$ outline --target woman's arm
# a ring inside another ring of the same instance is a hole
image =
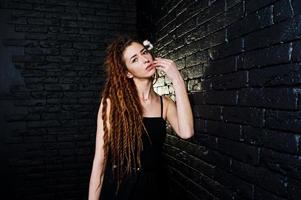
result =
[[[154,62],[158,69],[163,70],[171,81],[172,81],[175,92],[176,100],[175,104],[171,99],[167,98],[167,109],[166,114],[167,120],[171,125],[173,129],[174,129],[178,136],[184,139],[188,139],[194,135],[193,120],[193,116],[191,107],[186,89],[184,81],[176,66],[176,65],[173,61],[168,59],[157,58]]]
[[[104,142],[103,137],[104,133],[103,126],[102,111],[103,103],[101,102],[98,112],[97,119],[97,129],[96,134],[95,151],[93,163],[92,168],[89,185],[89,190],[88,199],[91,200],[99,200],[101,188],[102,188],[103,174],[101,177],[101,172],[103,167],[104,157],[104,152],[103,148]],[[107,98],[107,117],[109,116],[110,108],[110,102]],[[109,129],[109,123],[107,119],[107,126]]]

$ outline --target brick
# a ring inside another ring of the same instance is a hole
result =
[[[210,20],[207,27],[208,29],[208,33],[212,33],[225,27],[229,25],[243,17],[243,8],[242,3],[239,3],[225,12],[223,15],[219,15]]]
[[[246,124],[251,125],[257,127],[263,127],[264,123],[264,113],[263,109],[261,109],[250,107],[224,107],[222,111],[223,119],[225,122],[230,123],[235,123]]]
[[[12,12],[12,16],[17,17],[43,17],[44,15],[44,13],[38,11],[28,10],[13,10]]]
[[[82,1],[83,0],[79,1],[78,6],[81,7],[87,7],[100,9],[104,9],[106,11],[107,9],[105,8],[108,8],[108,4],[104,1],[100,2],[94,2],[88,1],[90,2]]]
[[[77,18],[77,15],[74,13],[68,12],[68,8],[67,11],[67,12],[58,13],[52,12],[47,12],[43,15],[45,15],[45,18],[63,19],[68,19],[73,20]]]
[[[199,51],[201,52],[197,52],[190,55],[186,56],[186,65],[184,66],[188,67],[202,63],[207,63],[208,61],[208,52],[206,51]]]
[[[223,58],[229,56],[241,53],[243,48],[243,43],[241,38],[239,38],[234,40],[233,40],[226,43],[223,43],[217,46],[210,48],[209,53],[210,59],[215,60]]]
[[[232,192],[232,199],[240,199],[244,198],[247,199],[251,199],[253,195],[253,188],[254,186],[235,176],[228,172],[218,169],[216,171],[216,179],[219,183],[223,185]]]
[[[223,89],[224,90],[229,89],[242,88],[247,86],[247,72],[245,71],[240,71],[242,72],[238,72],[229,74],[224,74],[219,76],[215,76],[211,78],[205,79],[204,83],[203,81],[204,87],[205,88],[210,88],[215,90],[219,90]]]
[[[260,188],[261,187],[255,187],[254,192],[254,199],[259,200],[264,200],[268,198],[268,199],[275,200],[284,200],[284,198],[282,198],[276,195],[274,191],[273,192],[269,192]]]
[[[262,167],[254,167],[244,163],[240,162],[234,160],[232,164],[232,169],[234,174],[239,176],[250,181],[252,183],[258,185],[266,190],[276,194],[278,195],[285,196],[287,193],[286,183],[286,179],[285,176],[275,173],[266,169]]]
[[[212,136],[207,134],[204,134],[200,132],[197,132],[195,136],[195,138],[197,142],[199,145],[214,149],[218,148],[217,147],[217,137]]]
[[[67,56],[63,57],[59,56],[60,55],[56,56],[50,56],[50,55],[46,57],[46,61],[56,63],[66,63],[72,62],[77,59],[76,58],[76,57]]]
[[[273,19],[275,23],[277,23],[284,20],[291,18],[293,15],[293,10],[291,6],[291,2],[288,0],[281,0],[276,2],[275,1],[274,8]]]
[[[184,36],[186,40],[186,38],[191,41],[190,42],[194,41],[198,41],[201,42],[198,40],[204,39],[204,37],[208,36],[208,31],[207,26],[196,26],[194,30],[188,33]]]
[[[289,177],[293,177],[295,179],[301,180],[300,173],[300,160],[299,160],[297,155],[293,155],[281,153],[271,150],[267,149],[263,149],[262,153],[261,154],[261,158],[260,158],[264,164],[268,166],[275,171]]]
[[[225,7],[226,5],[225,9],[226,8],[225,10],[229,10],[229,8],[231,8],[238,4],[239,4],[243,1],[241,0],[227,0]]]
[[[182,162],[198,172],[210,177],[213,177],[214,171],[214,166],[210,165],[196,157],[192,156],[189,154],[177,148],[170,146],[166,146],[166,152],[168,156],[173,156],[173,158],[180,162]]]
[[[54,120],[46,120],[42,121],[29,121],[28,120],[27,125],[29,128],[44,127],[55,127],[60,126],[60,122],[59,124],[58,121]]]
[[[253,12],[257,10],[267,6],[275,2],[277,0],[261,0],[263,1],[257,0],[252,0],[254,1],[250,1],[246,2],[246,12],[249,13]]]
[[[192,110],[193,110],[194,117],[199,118],[203,118],[216,120],[220,120],[221,109],[220,106],[218,106],[212,105],[214,106],[206,105],[194,105]]]
[[[218,138],[218,150],[221,151],[229,156],[241,161],[244,162],[254,165],[258,164],[259,162],[259,148],[254,146],[244,144],[239,142],[235,142],[227,139]]]
[[[219,74],[229,73],[230,72],[234,72],[236,69],[236,61],[234,57],[230,57],[221,60],[213,61],[209,62],[209,63],[208,67],[205,68],[205,72],[204,73],[205,77],[211,76]]]
[[[29,42],[23,39],[7,39],[2,41],[3,45],[7,46],[22,47],[27,45],[28,43]]]
[[[300,62],[301,61],[301,57],[300,53],[301,49],[301,42],[299,41],[295,42],[293,42],[293,47],[292,56],[292,60],[296,62]]]
[[[300,136],[300,135],[295,134],[291,133],[286,133],[282,131],[277,131],[267,130],[256,128],[255,128],[248,126],[243,126],[242,131],[242,138],[244,142],[258,146],[262,146],[264,147],[273,149],[277,151],[291,153],[295,154],[298,153],[299,140]]]
[[[217,2],[211,5],[210,9],[205,9],[198,13],[197,18],[197,24],[200,25],[204,24],[204,23],[208,22],[208,20],[215,16],[219,15],[220,14],[224,11],[225,6],[225,2],[223,1],[217,1]]]
[[[301,181],[295,180],[293,178],[289,178],[291,179],[288,179],[288,185],[289,197],[290,199],[295,200],[299,199],[301,195]]]
[[[205,68],[201,65],[197,65],[193,66],[190,67],[186,68],[185,68],[180,71],[184,80],[198,78],[202,76],[203,76],[203,68]]]
[[[206,104],[205,103],[205,95],[206,93],[199,91],[201,92],[197,92],[189,94],[189,98],[192,105]]]
[[[301,82],[301,68],[299,64],[280,64],[282,65],[278,65],[270,67],[259,69],[255,69],[250,71],[249,74],[249,86],[253,87],[256,86],[265,87],[274,86],[278,86],[282,85],[284,86],[297,84]]]
[[[246,19],[243,26],[244,26],[244,30],[245,32],[249,32],[266,27],[272,25],[272,12],[273,10],[271,6],[268,6],[262,9],[261,9],[250,15],[247,15],[245,19]]]
[[[191,199],[197,199],[197,197],[192,194],[194,193],[198,195],[204,196],[205,198],[210,199],[213,197],[210,197],[208,193],[207,193],[205,189],[204,189],[200,186],[199,186],[193,182],[189,181],[183,174],[174,168],[169,168],[171,169],[170,171],[173,177],[177,176],[179,180],[180,178],[179,182],[181,182],[181,184],[189,186],[193,192],[193,193],[187,194],[185,195],[185,199],[188,195],[188,198],[191,194],[192,195]]]
[[[239,141],[241,140],[240,127],[240,125],[227,123],[220,121],[218,121],[208,120],[207,125],[207,131],[208,133],[218,137],[225,138],[232,140]]]
[[[31,6],[33,5],[28,3],[12,2],[7,2],[7,8],[21,10],[31,10],[33,6]]]
[[[17,32],[25,32],[40,33],[46,33],[47,31],[47,27],[45,26],[28,25],[16,25],[15,30]]]
[[[238,92],[238,105],[247,106],[261,107],[270,108],[278,108],[294,110],[297,108],[297,96],[294,90],[293,89],[285,88],[252,88],[248,89],[243,89]]]
[[[228,39],[231,40],[247,34],[248,33],[256,31],[269,26],[272,25],[272,11],[271,7],[268,7],[261,9],[254,13],[249,14],[240,20],[235,22],[232,24],[227,28],[228,32]]]
[[[61,1],[51,0],[45,0],[45,4],[52,5],[57,5],[68,6],[68,7],[72,6],[76,6],[77,4],[77,3],[71,0],[66,0],[62,2]],[[36,0],[28,0],[31,1],[36,1],[36,3],[40,1]]]
[[[26,25],[28,22],[26,17],[12,17],[10,21],[8,22],[14,24]]]
[[[207,49],[208,47],[212,47],[220,44],[225,42],[226,40],[226,31],[227,30],[224,29],[220,30],[212,34],[208,35],[208,37],[204,38],[203,39],[200,43],[201,47],[201,49]]]
[[[237,95],[236,91],[230,90],[228,91],[207,91],[204,95],[205,98],[204,99],[205,103],[210,104],[228,105],[236,105],[237,103]]]
[[[245,37],[245,43],[248,48],[251,49],[270,46],[270,45],[288,41],[293,40],[299,38],[301,27],[300,29],[301,23],[301,16],[298,16],[298,15],[293,18],[283,22],[271,26],[267,28],[250,34]],[[268,34],[272,32],[274,34]]]
[[[208,158],[207,158],[210,162],[211,163],[215,165],[219,168],[226,170],[230,170],[231,166],[232,158],[230,156],[226,155],[223,153],[216,151],[212,150],[208,150]]]
[[[286,44],[282,45],[274,46],[272,47],[254,51],[247,52],[239,56],[239,60],[238,69],[248,69],[256,67],[260,67],[281,63],[287,63],[290,61],[291,53],[291,45],[289,44]],[[247,43],[246,45],[246,49],[250,49]]]
[[[60,52],[60,50],[56,48],[26,48],[25,50],[25,54],[34,55],[58,55]]]
[[[300,14],[301,14],[301,6],[300,1],[296,0],[292,0],[291,3],[291,5],[293,9],[293,13],[297,15]]]
[[[188,86],[187,84],[188,91],[200,91],[202,87],[201,85],[201,81],[197,79],[192,79],[194,80],[189,80],[188,82]]]
[[[186,19],[182,18],[182,16],[178,17],[177,16],[175,24],[171,24],[171,26],[165,28],[168,30],[168,29],[171,30],[178,26],[178,28],[176,28],[176,34],[179,38],[180,37],[189,32],[194,30],[196,27],[196,18],[194,17]]]
[[[45,5],[37,4],[33,4],[33,10],[48,12],[64,12],[65,10],[63,6],[57,5],[49,5],[51,4]]]
[[[301,133],[300,130],[301,130],[301,126],[300,119],[301,121],[300,115],[300,111],[288,112],[290,111],[281,111],[267,110],[266,113],[266,127],[280,130],[298,132],[296,133]]]

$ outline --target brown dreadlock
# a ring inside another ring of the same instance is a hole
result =
[[[113,174],[117,179],[117,191],[123,178],[123,177],[132,172],[132,168],[141,168],[140,154],[143,147],[141,138],[143,131],[146,130],[143,124],[143,109],[139,99],[136,87],[134,81],[126,76],[127,70],[123,56],[124,50],[134,42],[141,43],[129,37],[119,37],[107,48],[107,55],[104,64],[107,70],[107,80],[102,95],[103,103],[102,116],[104,127],[104,166],[101,175],[103,175],[108,158],[109,152],[112,157],[112,165],[117,167],[113,169]],[[111,102],[111,107],[109,115],[109,119],[107,119],[107,104],[106,99],[109,98]],[[110,133],[107,125],[106,120],[109,120],[110,128]]]

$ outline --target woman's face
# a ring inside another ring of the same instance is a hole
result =
[[[141,44],[136,42],[134,42],[126,48],[123,53],[125,63],[128,70],[128,72],[127,76],[130,78],[148,78],[152,77],[156,70],[155,66],[153,64],[153,58],[149,51]]]

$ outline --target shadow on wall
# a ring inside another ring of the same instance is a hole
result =
[[[6,199],[16,199],[15,195],[17,194],[15,192],[16,182],[22,183],[20,177],[17,177],[17,171],[15,171],[10,164],[10,160],[12,159],[14,150],[6,143],[12,142],[13,144],[13,140],[9,141],[9,137],[8,133],[10,133],[12,128],[18,128],[6,122],[7,116],[17,112],[17,108],[13,104],[13,98],[9,92],[13,86],[22,85],[24,84],[24,80],[22,78],[20,74],[16,69],[16,65],[11,62],[13,55],[24,55],[24,48],[12,48],[5,46],[6,40],[7,38],[12,37],[16,39],[24,39],[24,34],[19,34],[14,31],[14,26],[8,25],[9,18],[11,15],[11,11],[1,9],[0,16],[0,26],[2,30],[0,32],[0,125],[1,129],[0,140],[0,157],[1,163],[0,167],[1,193],[1,198]]]

